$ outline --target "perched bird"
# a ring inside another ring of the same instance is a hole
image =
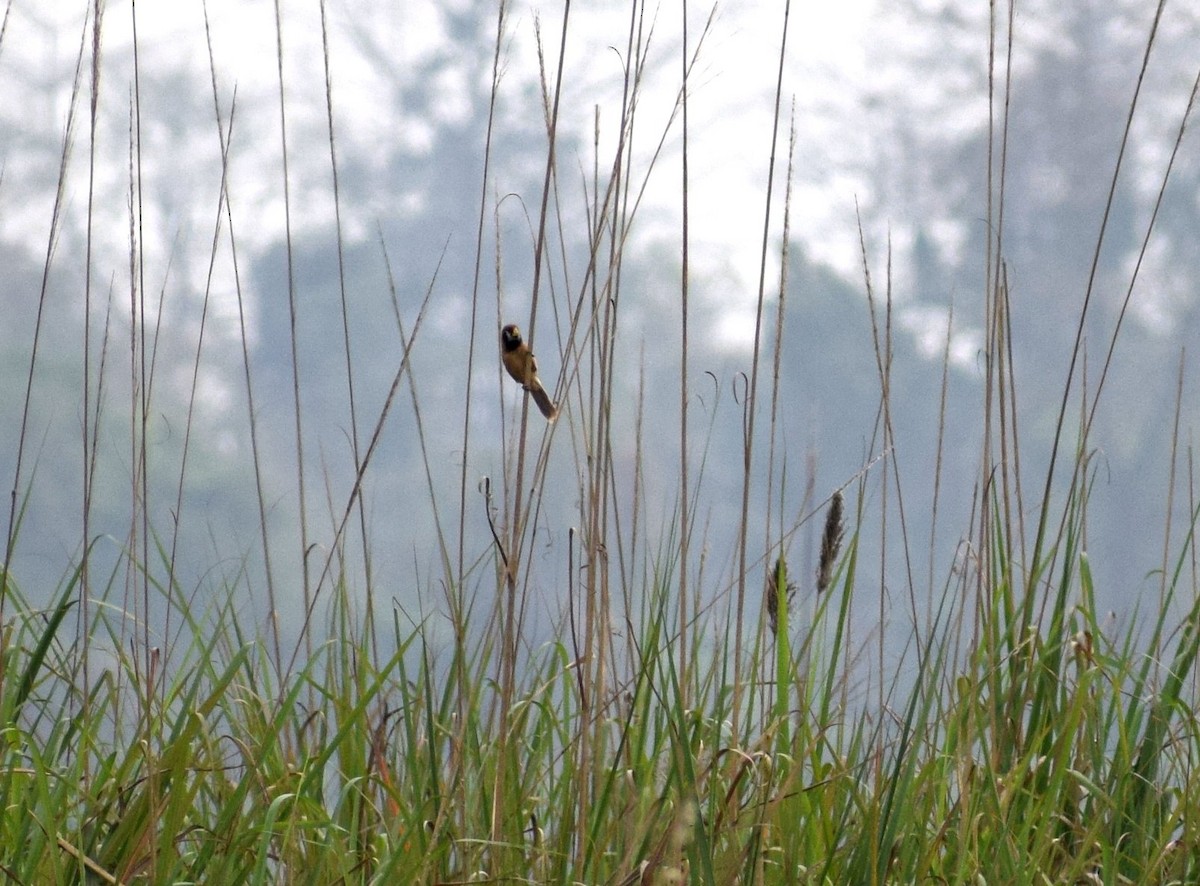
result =
[[[519,327],[513,323],[503,327],[501,331],[501,355],[504,366],[510,376],[532,395],[537,406],[548,421],[554,421],[559,410],[546,391],[537,375],[537,362],[527,343],[523,340]]]

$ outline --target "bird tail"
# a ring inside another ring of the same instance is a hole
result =
[[[533,384],[529,386],[529,390],[542,414],[549,422],[553,422],[556,418],[558,413],[558,409],[539,381],[535,380]]]

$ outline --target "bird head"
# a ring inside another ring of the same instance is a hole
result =
[[[515,324],[508,324],[502,328],[501,335],[502,345],[506,351],[514,350],[522,345],[522,337],[519,327]]]

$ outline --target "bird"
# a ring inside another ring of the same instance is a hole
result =
[[[522,337],[519,327],[515,324],[508,324],[501,329],[501,355],[503,364],[509,375],[533,396],[535,402],[547,421],[554,422],[559,410],[546,391],[537,375],[537,363],[533,353]]]

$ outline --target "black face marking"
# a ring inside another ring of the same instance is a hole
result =
[[[513,324],[505,326],[502,330],[502,339],[506,351],[511,351],[520,347],[522,343],[522,338],[518,327]]]

